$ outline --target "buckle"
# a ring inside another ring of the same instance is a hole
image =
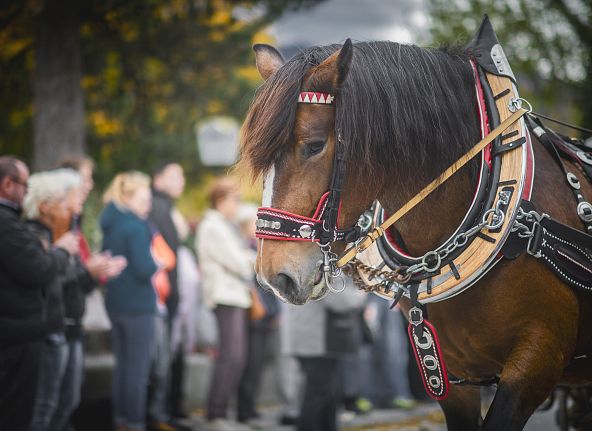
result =
[[[536,258],[540,258],[542,255],[540,248],[541,241],[544,233],[544,228],[539,224],[541,223],[534,221],[532,229],[532,235],[529,239],[527,246],[527,253],[531,255]]]
[[[410,323],[414,326],[418,326],[423,323],[423,314],[422,310],[418,307],[414,306],[409,311],[409,319]]]
[[[577,209],[577,213],[581,220],[587,223],[592,222],[592,204],[586,201],[583,201],[578,204]]]

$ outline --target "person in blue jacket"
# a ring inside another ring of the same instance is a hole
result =
[[[115,430],[145,430],[146,400],[150,366],[150,360],[155,338],[156,294],[152,284],[152,277],[158,269],[151,252],[152,231],[147,221],[151,205],[150,178],[139,172],[126,172],[116,176],[103,197],[106,205],[99,222],[103,233],[103,250],[115,255],[123,255],[127,260],[127,266],[120,276],[107,282],[105,304],[112,326],[112,344],[116,362],[113,376],[112,395]]]

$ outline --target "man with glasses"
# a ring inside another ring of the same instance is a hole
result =
[[[0,360],[0,428],[8,430],[28,430],[34,402],[42,339],[46,334],[46,288],[68,263],[69,257],[77,252],[78,246],[77,239],[72,233],[65,234],[47,252],[39,240],[28,228],[20,216],[21,206],[26,195],[29,171],[25,163],[13,157],[3,155],[0,159]]]

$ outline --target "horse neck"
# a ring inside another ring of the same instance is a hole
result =
[[[395,228],[399,231],[409,254],[416,256],[420,256],[442,244],[456,229],[461,223],[464,216],[469,209],[474,192],[474,185],[471,179],[469,167],[465,166],[445,183],[427,197],[395,224]],[[392,214],[406,203],[417,191],[417,185],[412,180],[407,184],[395,183],[387,184],[378,198],[388,214]],[[415,192],[405,195],[401,194],[401,190],[412,190]]]

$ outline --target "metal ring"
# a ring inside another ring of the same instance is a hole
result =
[[[503,224],[505,220],[505,215],[503,211],[497,207],[496,208],[492,208],[486,211],[483,216],[483,222],[484,222],[488,223],[484,226],[488,229],[491,230],[500,228]],[[487,220],[490,214],[492,214],[497,217],[499,217],[499,220],[494,224],[490,224]]]
[[[516,98],[511,98],[508,104],[508,109],[513,113],[517,111],[521,108],[522,108],[522,102],[526,103],[528,106],[527,113],[531,113],[532,111],[532,106],[526,99],[520,97]]]
[[[438,252],[434,251],[430,251],[424,255],[422,259],[422,263],[424,266],[424,270],[428,272],[433,272],[440,268],[441,262],[441,258]],[[435,256],[437,259],[434,266],[430,267],[427,261],[427,258],[431,256]]]
[[[324,273],[325,278],[325,282],[329,290],[335,293],[340,293],[344,291],[346,286],[346,284],[344,278],[340,276],[336,277],[330,277],[332,276],[328,273]],[[341,282],[341,288],[339,289],[335,289],[332,285],[330,278],[336,278],[340,280]]]

